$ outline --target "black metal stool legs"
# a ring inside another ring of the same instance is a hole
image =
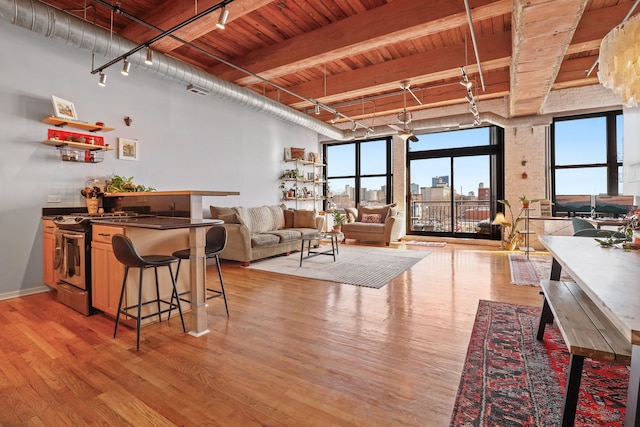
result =
[[[117,309],[117,313],[114,331],[113,337],[116,338],[117,331],[118,327],[122,304],[125,291],[126,282],[129,270],[129,266],[125,266],[125,270],[122,287],[119,299],[119,301]]]

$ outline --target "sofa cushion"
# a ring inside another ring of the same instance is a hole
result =
[[[353,223],[347,223],[342,226],[342,231],[345,233],[349,232],[353,233],[381,234],[380,235],[384,234],[385,226],[383,223],[371,223],[355,222]]]
[[[308,210],[295,210],[293,218],[293,228],[309,228],[316,229],[316,219],[315,221],[316,214],[314,211]]]
[[[271,231],[265,234],[270,234],[278,236],[280,243],[288,242],[302,239],[301,238],[301,231],[294,229],[281,229],[283,230]]]
[[[218,219],[222,220],[226,223],[240,223],[240,222],[236,214],[231,207],[222,207],[210,206],[210,211],[212,219]]]
[[[233,208],[241,223],[247,227],[251,233],[263,233],[263,232],[276,230],[284,227],[284,215],[281,207],[277,205],[273,206],[267,206],[244,208],[246,207],[235,207]]]
[[[318,229],[314,228],[295,228],[291,230],[295,230],[298,231],[301,235],[301,237],[312,237],[318,235],[319,233]]]
[[[251,247],[267,246],[274,245],[280,243],[280,237],[276,235],[268,233],[251,233]]]

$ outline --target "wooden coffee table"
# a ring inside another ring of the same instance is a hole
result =
[[[300,261],[300,266],[301,268],[303,259],[311,258],[315,256],[322,255],[326,255],[333,256],[334,263],[336,259],[337,247],[337,241],[338,237],[336,233],[321,233],[311,236],[303,236],[302,239]],[[324,238],[328,238],[331,242],[331,249],[323,250],[319,250],[311,251],[311,241],[319,241]],[[307,246],[307,256],[304,255],[305,242]]]

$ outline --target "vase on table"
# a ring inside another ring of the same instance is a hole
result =
[[[86,200],[87,210],[89,214],[96,213],[98,212],[99,200],[98,198],[87,198]]]

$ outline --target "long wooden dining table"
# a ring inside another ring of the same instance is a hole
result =
[[[603,248],[593,238],[566,236],[541,235],[538,239],[553,256],[553,262],[550,280],[559,280],[561,271],[567,272],[632,345],[632,357],[624,426],[628,427],[633,426],[640,427],[639,399],[640,381],[640,253],[635,250],[624,250],[620,248]]]

